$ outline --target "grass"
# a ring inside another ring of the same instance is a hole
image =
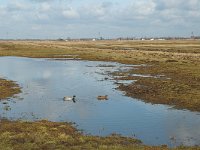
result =
[[[114,134],[106,137],[100,137],[96,136],[84,135],[78,131],[73,127],[71,123],[60,123],[45,121],[31,122],[15,121],[9,122],[11,121],[2,120],[0,123],[1,126],[0,131],[0,149],[7,150],[13,150],[11,149],[20,150],[30,150],[32,149],[37,150],[45,149],[43,150],[66,149],[71,149],[75,150],[84,149],[91,150],[95,149],[104,150],[108,149],[119,150],[165,150],[170,149],[165,146],[146,146],[142,144],[140,140],[135,139],[131,138],[123,137]],[[180,147],[174,148],[174,150],[199,150],[199,147],[185,147]]]
[[[9,97],[13,97],[12,96],[21,92],[21,90],[18,84],[12,81],[7,80],[3,79],[0,79],[0,100],[3,99],[5,99]]]
[[[144,101],[159,104],[166,104],[175,106],[176,108],[187,109],[195,111],[200,111],[200,70],[198,69],[200,66],[195,64],[190,63],[186,64],[179,63],[175,63],[169,64],[161,63],[158,65],[156,64],[152,66],[146,67],[142,67],[138,70],[132,70],[123,74],[149,74],[153,76],[162,75],[163,77],[158,78],[148,77],[150,78],[134,77],[127,76],[121,79],[134,80],[138,80],[134,84],[126,85],[119,85],[119,89],[126,91],[126,94],[132,97],[135,97],[144,100]]]
[[[129,138],[122,137],[115,135],[103,138],[103,137],[84,135],[79,132],[69,123],[58,123],[45,121],[41,121],[32,123],[33,122],[19,122],[21,121],[14,122],[4,121],[1,123],[0,134],[0,148],[9,149],[9,148],[16,149],[67,149],[93,149],[102,148],[100,149],[114,148],[121,149],[132,146],[138,147],[142,143],[138,140]]]

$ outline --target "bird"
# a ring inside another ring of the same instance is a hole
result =
[[[97,99],[100,100],[108,100],[108,95],[103,95],[105,96],[97,96]]]
[[[76,102],[75,99],[76,96],[75,95],[73,96],[66,96],[62,99],[65,101],[73,101],[75,103]]]

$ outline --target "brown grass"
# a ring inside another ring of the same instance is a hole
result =
[[[84,149],[91,150],[95,149],[104,150],[110,149],[117,150],[168,150],[167,146],[146,146],[141,143],[141,141],[132,138],[122,137],[118,135],[113,135],[105,137],[92,136],[88,135],[84,135],[78,131],[73,127],[71,123],[60,123],[45,121],[34,122],[12,121],[14,122],[6,121],[0,121],[0,149],[5,150],[9,150],[13,149],[18,150],[28,150],[32,149],[37,150],[52,150],[56,149],[63,150],[70,149],[77,150]],[[199,150],[199,147],[178,147],[173,150]]]
[[[15,82],[3,79],[0,79],[0,100],[3,99],[10,97],[11,97],[15,94],[17,94],[21,92],[20,87]]]

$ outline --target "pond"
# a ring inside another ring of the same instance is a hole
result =
[[[168,146],[187,145],[200,145],[200,116],[198,112],[192,112],[185,110],[177,110],[165,105],[154,105],[147,103],[125,96],[123,92],[116,90],[116,86],[115,82],[109,74],[109,72],[126,69],[129,67],[134,67],[134,65],[130,66],[122,64],[110,62],[106,62],[74,60],[33,59],[32,58],[12,57],[0,57],[0,77],[16,81],[22,88],[22,92],[13,98],[3,101],[0,102],[0,117],[15,120],[19,119],[28,120],[37,120],[46,119],[51,121],[68,122],[75,122],[78,128],[83,130],[87,134],[105,136],[114,133],[120,134],[124,136],[135,137],[142,140],[144,144],[155,145],[167,144]],[[76,95],[76,103],[69,101],[63,101],[63,96]],[[101,101],[97,100],[97,95],[108,95],[108,101]]]

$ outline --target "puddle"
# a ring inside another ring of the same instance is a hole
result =
[[[75,55],[66,54],[62,55],[53,55],[56,57],[78,57],[80,55]]]
[[[171,78],[166,78],[165,75],[150,75],[136,74],[132,74],[128,76],[138,77],[149,78],[160,78],[165,79],[169,79]]]
[[[167,144],[168,146],[185,145],[200,145],[200,117],[199,113],[182,110],[169,109],[172,107],[161,105],[154,105],[142,102],[132,98],[124,96],[123,92],[115,90],[116,86],[117,86],[111,76],[107,75],[107,72],[113,72],[127,67],[127,65],[117,63],[105,62],[98,62],[75,60],[64,60],[60,61],[56,60],[39,59],[35,59],[15,57],[0,57],[0,76],[6,77],[8,79],[16,81],[19,83],[22,88],[22,93],[7,101],[0,102],[0,118],[17,119],[31,120],[46,119],[51,121],[76,122],[79,129],[83,129],[85,133],[89,134],[105,136],[114,133],[122,134],[124,136],[136,137],[142,140],[144,144],[155,145]],[[63,96],[72,96],[76,94],[76,103],[69,101],[63,101]],[[104,101],[97,101],[97,95],[108,95],[108,100]],[[134,81],[127,81],[128,83]]]
[[[136,82],[136,80],[118,80],[114,83],[118,84],[122,84],[127,86],[128,85],[132,83]]]
[[[50,58],[47,60],[81,60],[81,58]]]

